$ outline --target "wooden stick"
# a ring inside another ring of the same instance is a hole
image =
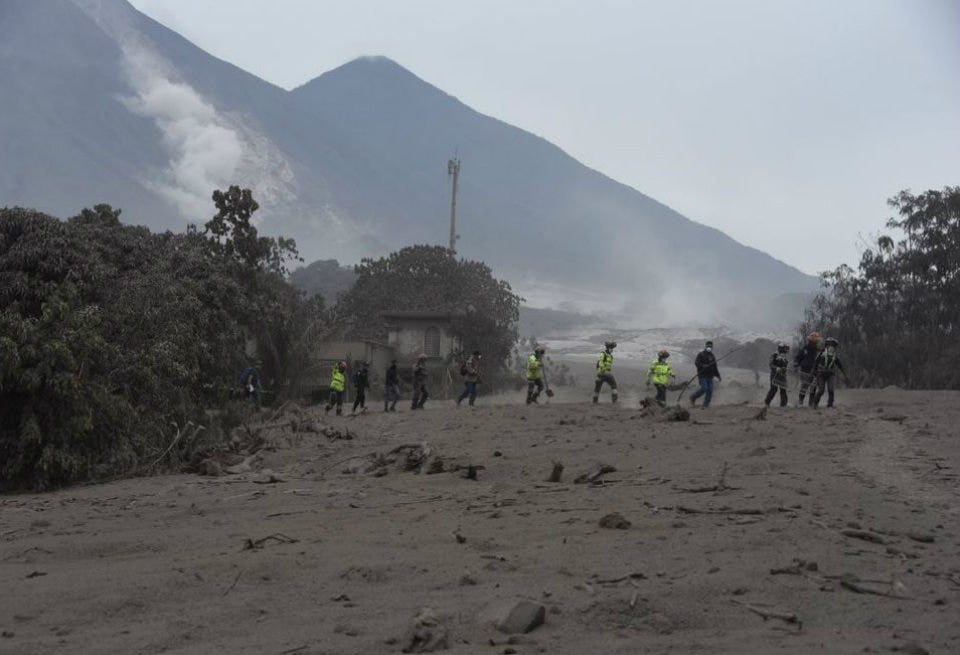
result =
[[[796,613],[764,608],[732,600],[731,602],[741,606],[750,611],[760,616],[765,620],[771,618],[775,618],[798,626],[798,629],[803,626]]]

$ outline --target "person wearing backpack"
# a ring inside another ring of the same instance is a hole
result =
[[[481,378],[480,371],[481,351],[475,350],[471,356],[462,364],[460,372],[464,379],[464,389],[457,401],[457,406],[459,406],[463,400],[469,398],[469,405],[473,406],[477,396],[477,387]]]
[[[384,412],[395,412],[397,403],[400,397],[399,373],[397,366],[397,360],[392,360],[390,365],[386,370],[384,388]]]
[[[357,408],[360,407],[362,413],[366,411],[365,402],[365,397],[366,389],[370,388],[369,377],[369,364],[365,361],[361,363],[360,369],[356,371],[352,377],[352,381],[355,389],[355,398],[352,411],[352,414],[356,414]]]
[[[426,384],[428,378],[427,355],[422,353],[418,357],[417,361],[413,369],[412,375],[414,388],[411,408],[414,410],[423,410],[426,401],[429,395]]]

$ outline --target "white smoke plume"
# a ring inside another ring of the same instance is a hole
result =
[[[153,121],[159,130],[163,147],[168,157],[167,167],[142,183],[173,204],[184,218],[193,221],[206,218],[212,212],[210,196],[213,189],[238,184],[254,188],[258,198],[265,207],[296,201],[294,173],[282,152],[239,117],[221,112],[179,76],[176,70],[136,27],[134,10],[126,3],[115,0],[71,0],[115,40],[123,54],[123,70],[133,93],[120,99],[130,110]],[[262,211],[257,217],[263,219],[270,213]]]
[[[163,68],[146,49],[135,50],[125,44],[125,68],[135,92],[134,96],[125,98],[125,102],[131,110],[154,121],[161,132],[163,145],[170,158],[167,169],[160,179],[148,181],[149,186],[173,203],[184,217],[199,218],[210,212],[210,194],[213,189],[223,187],[233,182],[244,155],[243,143],[239,134],[217,115],[217,111],[187,84],[169,79],[163,72]]]

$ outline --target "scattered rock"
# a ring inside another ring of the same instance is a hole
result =
[[[741,456],[744,458],[754,457],[761,456],[765,456],[768,454],[766,449],[762,447],[757,447],[753,449],[746,452]]]
[[[449,646],[448,630],[441,622],[437,614],[433,609],[425,607],[420,610],[415,617],[402,640],[402,653],[425,653],[446,650]]]
[[[901,646],[892,647],[890,650],[897,652],[904,653],[908,655],[929,655],[929,651],[915,642],[909,642]]]
[[[465,574],[460,577],[459,584],[461,586],[474,586],[478,584],[477,580],[473,576],[469,574]]]
[[[906,535],[913,540],[922,543],[934,543],[935,539],[934,535],[925,533],[910,532]]]
[[[599,522],[600,527],[611,529],[627,529],[631,527],[631,523],[624,517],[620,514],[615,512],[606,515],[601,518]]]
[[[347,428],[341,430],[331,427],[324,427],[318,431],[330,440],[350,440],[354,439],[353,433]]]
[[[316,434],[320,433],[322,429],[314,420],[306,419],[301,421],[297,427],[297,431]]]
[[[250,481],[256,484],[266,484],[281,483],[287,481],[269,469],[265,469]]]
[[[218,477],[222,476],[226,474],[220,464],[215,460],[211,458],[203,459],[198,466],[198,473],[203,476]]]
[[[503,620],[497,625],[497,629],[506,634],[513,634],[528,633],[544,623],[546,610],[544,605],[528,600],[521,600],[514,606]]]

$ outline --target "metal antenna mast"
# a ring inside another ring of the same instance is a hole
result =
[[[457,197],[458,179],[460,168],[460,159],[456,156],[452,159],[448,160],[448,176],[452,178],[452,188],[450,218],[449,248],[451,252],[456,253],[456,243],[459,237],[456,232],[456,207]]]

